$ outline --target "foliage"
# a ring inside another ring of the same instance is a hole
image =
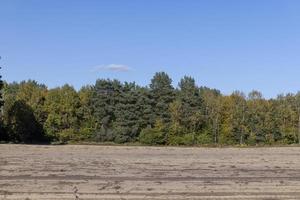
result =
[[[158,120],[155,124],[156,125],[152,128],[149,127],[142,130],[139,137],[139,141],[143,144],[154,145],[162,145],[166,144],[167,130],[162,120]]]
[[[70,85],[49,89],[44,85],[32,80],[9,83],[3,83],[3,98],[5,102],[0,130],[0,140],[25,143],[42,142],[47,138],[52,142],[63,143],[85,141],[124,143],[138,142],[149,145],[203,145],[209,144],[232,145],[283,144],[294,144],[300,142],[300,93],[281,95],[273,99],[264,99],[262,94],[257,91],[253,91],[246,95],[240,91],[236,91],[229,95],[222,95],[219,90],[197,86],[193,77],[185,76],[179,81],[177,89],[173,87],[171,78],[164,72],[159,72],[154,75],[149,86],[142,87],[134,83],[123,83],[117,80],[103,79],[98,79],[94,85],[87,85],[77,91]],[[0,90],[2,85],[0,81]]]
[[[49,90],[45,102],[44,108],[47,113],[47,118],[44,124],[44,128],[47,134],[52,140],[56,140],[63,141],[70,139],[74,133],[79,131],[81,118],[80,111],[80,99],[77,93],[74,88],[68,85],[64,85],[63,87]]]
[[[7,107],[4,114],[5,123],[8,128],[8,136],[10,141],[15,142],[29,143],[33,143],[44,140],[42,127],[36,119],[33,112],[32,108],[26,104],[26,102],[22,100],[17,100],[12,103],[7,105]]]

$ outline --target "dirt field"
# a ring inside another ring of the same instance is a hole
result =
[[[119,147],[93,146],[38,146],[16,145],[0,145],[0,199],[21,199],[25,200],[57,199],[61,200],[66,199],[71,200],[76,198],[82,200],[99,199],[103,200],[109,199],[210,199],[300,199],[300,148],[248,148],[244,149],[232,148],[203,148]]]

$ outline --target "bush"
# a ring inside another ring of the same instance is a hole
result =
[[[72,140],[72,137],[73,139],[75,134],[73,129],[65,129],[63,130],[58,133],[58,137],[59,141],[63,143],[67,143],[68,141]]]
[[[165,138],[166,134],[162,131],[158,129],[152,128],[147,128],[142,130],[139,137],[139,141],[144,144],[153,145],[161,145],[165,144]]]
[[[112,142],[114,139],[114,135],[113,131],[109,128],[104,128],[103,125],[100,129],[95,132],[95,136],[94,137],[96,142]]]
[[[284,136],[284,143],[287,144],[292,144],[296,142],[297,140],[296,136],[294,136],[296,135],[290,132],[289,133],[285,133]]]
[[[203,133],[202,133],[197,136],[196,137],[197,144],[212,144],[213,142],[212,136],[205,132]]]
[[[80,141],[91,140],[93,137],[95,130],[92,128],[82,128],[80,129],[78,134],[76,134],[76,138],[75,139],[76,141]]]
[[[139,130],[138,127],[131,127],[133,128],[125,127],[115,127],[114,130],[114,142],[118,143],[119,144],[130,142],[134,142],[136,141]]]
[[[195,138],[194,134],[185,134],[181,136],[170,136],[169,140],[169,144],[172,145],[193,145],[195,142]]]

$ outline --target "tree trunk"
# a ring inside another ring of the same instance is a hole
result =
[[[240,139],[240,145],[244,144],[243,143],[243,132],[241,132]]]
[[[215,121],[214,119],[214,123],[213,128],[214,126],[213,130],[214,128],[214,141],[216,145],[218,142],[218,117],[216,117]]]
[[[242,125],[241,129],[240,138],[240,144],[241,146],[244,142],[243,139],[244,135],[244,131],[245,117],[245,108],[243,104],[242,122],[241,127]]]

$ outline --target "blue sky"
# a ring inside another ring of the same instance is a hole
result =
[[[93,84],[97,78],[115,78],[125,81],[135,81],[143,86],[149,84],[151,78],[156,71],[166,71],[173,78],[175,87],[181,77],[185,75],[191,75],[197,80],[197,84],[220,89],[223,93],[228,94],[235,90],[241,90],[247,93],[253,89],[260,90],[267,97],[275,97],[278,93],[297,92],[300,88],[300,1],[296,0],[184,0],[50,0],[0,0],[0,54],[3,58],[0,62],[4,68],[1,72],[5,80],[10,82],[31,79],[47,84],[50,88],[67,83],[74,85],[77,89],[86,84]]]

